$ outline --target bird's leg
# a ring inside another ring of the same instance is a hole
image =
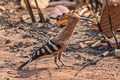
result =
[[[54,61],[58,68],[60,68],[60,67],[57,63],[57,55],[54,55]]]
[[[36,76],[35,74],[36,80],[37,80],[38,76],[37,75],[37,61],[35,61],[35,72]]]
[[[61,54],[62,53],[58,54],[58,59],[62,64],[62,66],[66,66],[61,59]]]

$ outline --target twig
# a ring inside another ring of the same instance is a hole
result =
[[[80,72],[87,67],[91,65],[96,63],[104,58],[105,57],[101,57],[95,61],[91,62],[90,62],[86,64],[81,68],[79,69],[77,73],[76,72],[73,78],[73,80],[75,80],[75,79]]]
[[[25,3],[28,11],[32,20],[32,22],[36,22],[32,9],[30,5],[30,4],[29,0],[24,0]]]
[[[101,54],[103,55],[99,56],[100,58],[94,61],[87,63],[81,68],[79,69],[77,73],[76,72],[73,78],[73,80],[75,80],[75,79],[80,72],[87,67],[91,65],[94,65],[95,64],[106,57],[111,55],[112,51],[116,50],[115,49],[108,46],[109,51],[108,49],[109,53],[105,54]]]
[[[38,5],[37,0],[35,0],[36,5],[37,7],[40,20],[40,22],[45,22],[45,19],[43,15],[41,10]]]

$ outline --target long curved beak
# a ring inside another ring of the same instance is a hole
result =
[[[57,26],[64,25],[68,24],[68,20],[66,19],[64,20],[63,20],[56,22],[56,24]]]
[[[81,16],[80,15],[80,20],[83,20],[88,21],[92,23],[97,23],[91,19]]]
[[[56,23],[57,26],[64,25],[68,24],[68,20],[66,19],[58,21]],[[80,22],[81,20],[84,21],[88,21],[92,23],[92,24],[96,24],[96,22],[91,19],[81,16],[80,17]]]

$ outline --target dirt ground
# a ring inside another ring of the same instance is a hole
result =
[[[59,27],[60,26],[50,25],[51,24],[46,25],[39,23],[31,23],[31,20],[26,10],[18,9],[19,5],[12,2],[6,3],[5,4],[4,0],[0,0],[0,5],[4,7],[7,10],[1,11],[2,15],[0,17],[0,80],[120,80],[120,60],[115,58],[114,56],[111,56],[103,58],[99,57],[106,49],[105,47],[101,46],[97,48],[91,48],[89,47],[85,48],[81,48],[80,45],[81,41],[91,38],[91,36],[96,33],[95,32],[90,26],[82,26],[81,23],[83,24],[81,21],[76,28],[70,44],[68,48],[62,55],[62,58],[63,62],[68,66],[63,66],[59,69],[58,70],[54,62],[53,58],[49,58],[45,59],[35,62],[33,62],[29,64],[22,70],[17,70],[17,69],[22,63],[28,59],[28,54],[32,53],[34,50],[41,46],[45,43],[51,38],[57,35],[63,28]],[[49,8],[45,10],[42,10],[46,17],[48,15],[51,9]],[[25,22],[21,22],[21,15],[24,19],[25,17]],[[35,14],[36,14],[37,14],[37,10],[34,10]],[[38,15],[36,15],[37,19],[38,21],[39,19]],[[36,68],[38,69],[35,69],[35,63],[37,63]],[[93,62],[93,64],[88,65],[90,64],[88,63]],[[54,24],[54,21],[52,21],[52,24]]]

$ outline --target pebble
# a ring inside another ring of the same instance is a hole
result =
[[[0,16],[4,16],[3,15],[0,11]]]
[[[6,40],[5,43],[5,44],[9,44],[11,41],[10,40]]]
[[[87,44],[81,43],[80,42],[80,47],[83,48],[87,48],[89,46]]]
[[[5,8],[2,6],[0,6],[0,10],[3,11],[5,11]]]
[[[52,18],[56,18],[58,16],[63,14],[64,13],[68,13],[69,11],[70,10],[66,7],[62,5],[56,5],[58,6],[54,6],[56,7],[51,11],[49,16]]]
[[[115,49],[115,56],[116,58],[120,58],[120,49]]]
[[[17,52],[16,57],[21,57],[22,55],[18,53]]]
[[[100,56],[105,57],[109,55],[109,51],[106,51]]]

